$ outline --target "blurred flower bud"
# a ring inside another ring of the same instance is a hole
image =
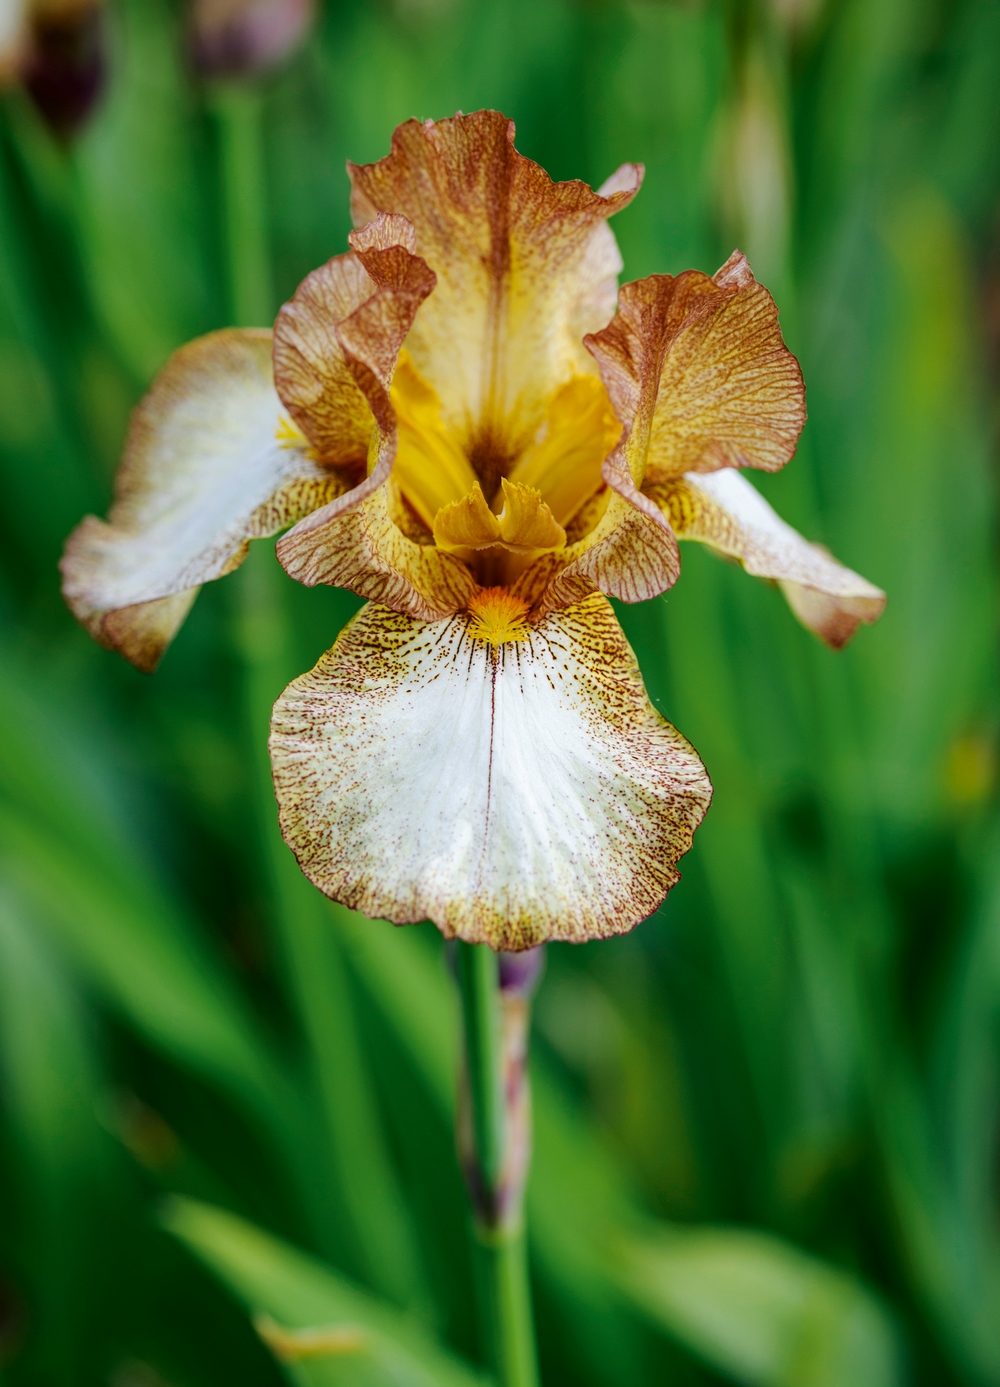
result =
[[[791,38],[796,39],[808,34],[815,26],[824,8],[824,0],[771,0],[772,11],[779,24]]]
[[[734,99],[724,119],[721,132],[719,194],[726,232],[743,250],[763,282],[778,280],[785,271],[791,210],[791,163],[786,126],[773,66],[762,49],[753,46],[745,56],[735,84]]]
[[[27,0],[0,0],[0,88],[17,79],[27,50]]]
[[[28,42],[21,66],[22,81],[48,125],[59,135],[68,136],[78,130],[94,107],[102,91],[106,73],[105,30],[102,0],[33,0],[28,9]]]
[[[191,11],[190,34],[192,58],[197,71],[203,76],[211,78],[247,77],[263,73],[278,65],[301,44],[314,17],[315,0],[194,0]]]

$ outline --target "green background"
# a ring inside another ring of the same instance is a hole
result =
[[[624,159],[646,162],[646,187],[615,223],[628,278],[719,265],[737,243],[778,299],[786,339],[804,365],[810,417],[796,460],[760,488],[788,520],[889,592],[887,615],[836,656],[795,623],[778,593],[691,545],[676,589],[621,616],[657,705],[699,748],[717,791],[669,902],[627,939],[550,949],[533,1031],[536,1147],[528,1230],[545,1387],[740,1382],[809,1387],[1000,1383],[1000,1071],[1000,858],[998,854],[994,381],[1000,338],[1000,6],[989,0],[388,0],[329,4],[304,50],[261,82],[275,308],[314,266],[346,247],[346,161],[380,158],[398,121],[496,105],[517,121],[519,148],[557,176],[600,182]],[[287,680],[313,663],[357,604],[349,594],[295,587],[262,541],[238,575],[208,587],[152,680],[92,644],[60,603],[56,565],[64,537],[85,512],[104,513],[130,408],[175,346],[227,321],[218,102],[188,70],[182,13],[164,0],[118,0],[107,15],[109,79],[100,107],[77,140],[58,144],[16,87],[3,95],[0,152],[0,1368],[11,1384],[173,1385],[474,1383],[479,1368],[465,1207],[451,1140],[456,1005],[433,927],[397,931],[330,906],[301,879],[277,838],[264,747],[268,706]],[[281,1367],[251,1325],[255,1312],[285,1326],[360,1325],[358,1352]]]

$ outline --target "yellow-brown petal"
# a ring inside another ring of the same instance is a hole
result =
[[[618,313],[608,327],[586,340],[596,360],[618,417],[630,428],[629,466],[636,483],[665,481],[688,472],[709,472],[724,467],[754,467],[773,472],[783,466],[793,454],[805,419],[804,387],[798,362],[783,344],[773,298],[754,278],[744,257],[737,251],[713,277],[692,270],[675,277],[660,274],[622,287]]]
[[[487,504],[478,481],[474,481],[469,493],[460,500],[444,506],[438,513],[433,523],[433,532],[436,545],[447,552],[489,547],[501,542],[501,528],[500,521]]]
[[[335,257],[306,277],[290,301],[281,308],[274,328],[274,372],[276,388],[288,412],[324,461],[341,464],[363,461],[367,456],[373,423],[372,411],[348,365],[336,333],[338,325],[376,292],[374,284],[358,257],[352,253]]]
[[[553,183],[543,169],[514,150],[512,123],[495,110],[434,122],[407,121],[394,132],[391,154],[373,165],[350,166],[355,222],[364,223],[379,212],[403,214],[416,228],[416,249],[438,276],[438,289],[422,310],[407,343],[418,368],[434,385],[442,398],[444,423],[484,474],[515,457],[533,438],[554,392],[570,377],[594,369],[581,345],[583,335],[605,324],[611,315],[621,260],[605,219],[629,203],[641,182],[641,169],[628,164],[597,194],[580,181]]]
[[[289,573],[308,587],[320,583],[348,588],[357,594],[420,620],[431,622],[465,607],[478,586],[464,563],[432,544],[419,544],[403,533],[392,518],[388,487],[382,485],[330,519],[331,506],[308,517],[278,541],[278,558]],[[357,488],[343,500],[350,500],[361,488]]]
[[[503,507],[499,517],[500,538],[509,549],[521,552],[562,548],[565,544],[566,534],[537,490],[504,478],[501,483]]]
[[[411,253],[412,229],[403,217],[384,215],[350,239],[376,291],[335,328],[348,370],[366,397],[375,423],[369,452],[375,462],[368,477],[354,489],[302,521],[278,542],[277,555],[290,575],[309,586],[322,582],[343,587],[427,621],[454,611],[468,600],[476,585],[461,561],[407,537],[393,522],[386,485],[391,474],[397,446],[396,420],[390,394],[399,351],[418,309],[434,287],[435,279],[423,260]]]
[[[584,538],[560,551],[540,557],[518,578],[514,589],[529,602],[538,615],[572,605],[595,591],[632,603],[648,600],[669,589],[680,574],[680,561],[676,539],[661,509],[636,488],[625,467],[619,447],[604,464],[603,473],[608,482],[607,503],[601,517]]]
[[[439,396],[415,369],[407,353],[403,350],[393,376],[390,397],[397,425],[397,449],[393,467],[393,478],[427,529],[433,529],[436,516],[441,509],[466,497],[476,484],[476,477],[470,463],[441,424]]]
[[[662,506],[679,538],[698,540],[741,562],[749,574],[779,582],[795,615],[834,649],[845,645],[860,624],[876,621],[887,603],[884,592],[836,561],[825,549],[806,540],[780,518],[747,479],[736,470],[726,469],[706,475],[693,474],[674,482],[648,488],[649,497]]]
[[[648,699],[631,651],[606,600],[594,596],[501,646],[471,636],[469,613],[427,626],[376,606],[364,607],[312,672],[293,682],[277,701],[272,721],[271,752],[282,830],[307,876],[327,895],[367,914],[402,924],[431,918],[446,935],[505,949],[525,949],[548,939],[584,940],[626,932],[657,907],[678,878],[677,865],[708,805],[712,787],[692,747],[655,710]]]
[[[316,465],[301,439],[283,425],[283,411],[272,381],[271,333],[263,330],[226,330],[197,339],[174,354],[134,413],[116,483],[116,499],[107,522],[88,516],[69,538],[61,564],[64,596],[76,616],[99,642],[117,650],[143,670],[152,670],[180,625],[201,583],[227,574],[241,563],[251,539],[275,533],[339,494],[347,484],[341,474]]]

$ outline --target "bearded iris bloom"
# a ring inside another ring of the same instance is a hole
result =
[[[235,569],[252,539],[287,529],[276,549],[285,570],[304,584],[341,584],[368,600],[328,653],[277,700],[270,744],[282,831],[306,875],[326,894],[369,915],[403,924],[431,918],[446,935],[508,949],[624,933],[661,904],[710,801],[711,783],[693,748],[653,708],[608,597],[635,603],[667,591],[681,572],[677,539],[698,539],[782,587],[796,615],[834,647],[883,610],[884,594],[783,524],[743,472],[779,470],[793,455],[805,417],[801,370],[782,340],[774,302],[737,251],[716,274],[654,275],[616,290],[621,261],[607,221],[638,193],[643,170],[627,164],[596,192],[579,181],[557,183],[513,148],[513,125],[497,112],[399,126],[386,159],[352,169],[352,248],[309,275],[270,331],[221,331],[190,344],[171,359],[134,416],[109,522],[87,518],[67,543],[63,589],[74,612],[97,639],[150,670],[179,627],[201,584]]]

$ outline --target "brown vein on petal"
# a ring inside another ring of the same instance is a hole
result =
[[[306,518],[278,542],[278,557],[290,575],[309,586],[321,583],[343,586],[397,609],[429,620],[460,607],[476,586],[463,564],[429,546],[414,543],[394,525],[385,484],[390,477],[397,447],[397,425],[389,394],[400,349],[419,308],[435,287],[435,276],[422,259],[412,254],[413,229],[403,216],[379,214],[370,225],[351,235],[352,248],[373,290],[370,295],[335,326],[335,335],[344,364],[369,405],[376,426],[369,445],[377,462],[366,479],[328,506]]]
[[[675,277],[658,274],[622,287],[616,319],[585,343],[596,359],[618,417],[632,427],[633,449],[629,464],[637,484],[666,480],[691,471],[707,472],[723,467],[754,467],[776,471],[792,456],[805,419],[804,389],[799,365],[782,341],[774,299],[753,277],[745,258],[737,251],[713,278],[692,270]]]
[[[516,454],[535,433],[551,394],[573,374],[593,370],[580,344],[583,333],[604,324],[612,310],[620,258],[605,219],[631,201],[641,182],[641,168],[627,165],[604,196],[580,182],[553,183],[543,169],[514,150],[512,123],[495,110],[434,122],[407,121],[394,132],[390,155],[374,164],[349,167],[353,185],[352,208],[356,221],[363,222],[379,212],[403,214],[415,227],[417,251],[438,275],[438,289],[415,324],[408,346],[418,367],[441,393],[445,420],[479,469],[488,496],[496,486],[498,465]]]
[[[362,461],[366,458],[373,422],[369,405],[348,365],[336,331],[339,324],[371,297],[376,287],[358,257],[350,253],[335,257],[306,277],[279,313],[274,328],[274,374],[276,389],[290,414],[324,461],[337,465]]]
[[[398,528],[392,518],[388,488],[380,484],[378,469],[368,480],[369,494],[359,503],[352,499],[361,488],[341,500],[350,503],[340,514],[328,518],[337,503],[292,529],[277,543],[279,561],[294,578],[310,587],[320,583],[346,587],[362,596],[419,619],[433,621],[464,607],[478,586],[465,564],[432,545],[415,543]]]

